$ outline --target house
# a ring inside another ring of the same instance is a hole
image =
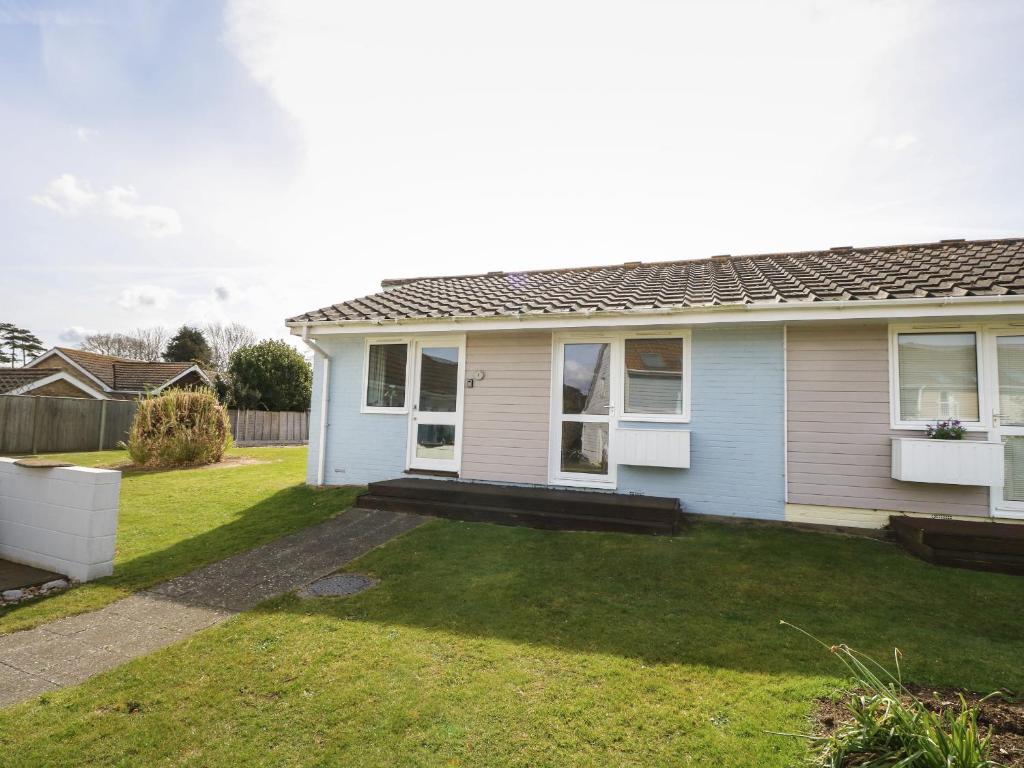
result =
[[[180,362],[147,362],[94,353],[63,347],[54,347],[35,358],[21,369],[0,369],[0,394],[42,395],[100,399],[132,399],[170,387],[211,386],[211,380],[197,364]]]
[[[678,499],[689,513],[843,526],[882,527],[892,514],[988,521],[1024,519],[1024,239],[1016,238],[739,256],[522,272],[385,280],[380,292],[292,317],[286,324],[316,351],[308,483],[362,484],[419,474],[510,486],[586,489]],[[964,441],[925,440],[926,425],[957,418],[968,428]]]

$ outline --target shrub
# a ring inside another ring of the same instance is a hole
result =
[[[140,402],[125,445],[133,462],[140,466],[155,468],[194,466],[219,462],[231,442],[228,414],[210,390],[172,390],[163,394],[145,399]]]
[[[966,429],[958,419],[946,421],[940,421],[933,425],[928,425],[926,429],[926,435],[928,438],[944,440],[961,440],[965,437]]]
[[[978,726],[978,708],[969,706],[961,694],[959,708],[933,712],[902,684],[899,666],[900,651],[895,652],[896,674],[892,674],[876,661],[844,644],[829,646],[797,627],[793,627],[825,647],[838,658],[852,676],[855,690],[849,692],[847,704],[852,720],[839,725],[833,733],[823,737],[809,736],[816,746],[814,764],[823,768],[844,768],[852,766],[867,768],[996,768],[999,764],[989,759],[991,733]]]

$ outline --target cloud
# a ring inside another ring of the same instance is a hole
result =
[[[140,204],[136,202],[138,196],[134,187],[126,187],[114,186],[104,194],[108,213],[113,217],[128,220],[139,220],[150,235],[157,238],[179,234],[182,230],[180,216],[176,210],[165,206]]]
[[[871,145],[877,148],[888,151],[901,151],[909,147],[918,141],[917,137],[913,134],[909,132],[903,132],[898,134],[885,136],[879,136],[872,140]]]
[[[80,182],[72,174],[63,174],[50,182],[42,193],[31,197],[31,201],[49,209],[70,216],[75,216],[84,210],[93,206],[97,201],[97,197],[87,182]]]
[[[77,344],[82,342],[85,337],[95,333],[94,330],[85,328],[81,326],[72,326],[60,332],[58,337],[61,342],[72,344]]]
[[[137,285],[124,289],[121,293],[117,303],[121,307],[128,310],[145,309],[161,309],[166,307],[172,298],[176,295],[173,290],[151,285]]]
[[[93,138],[99,135],[99,130],[89,128],[85,126],[76,126],[74,130],[74,134],[79,141],[85,143],[89,142]]]
[[[157,238],[180,234],[182,230],[181,218],[177,210],[166,206],[139,203],[137,190],[131,186],[113,186],[100,194],[95,192],[87,181],[77,179],[73,174],[63,174],[48,184],[41,194],[31,196],[30,201],[66,216],[76,216],[87,210],[121,220],[138,221],[148,235]]]

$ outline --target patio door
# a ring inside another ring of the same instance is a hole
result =
[[[413,469],[459,472],[461,460],[461,443],[465,346],[464,337],[448,337],[413,342],[412,349],[414,357],[413,378],[413,396],[410,412],[409,467]]]
[[[992,439],[1004,443],[1004,483],[1002,488],[992,488],[994,514],[1005,517],[1015,517],[1024,518],[1024,332],[995,332],[992,340],[995,362],[994,368],[993,431]]]
[[[614,360],[615,341],[611,338],[582,337],[561,339],[555,342],[552,401],[551,461],[550,474],[554,484],[599,487],[615,487],[615,466],[610,460],[611,452],[610,442],[614,433],[612,425],[615,409],[613,380],[616,375]]]

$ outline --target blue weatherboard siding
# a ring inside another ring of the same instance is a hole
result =
[[[360,412],[364,342],[362,337],[342,337],[320,336],[317,341],[331,357],[330,386],[324,483],[330,485],[359,484],[401,476],[406,468],[408,418],[407,414],[365,414]],[[317,356],[314,363],[307,483],[316,483],[320,420],[320,398],[323,369],[322,360]]]
[[[782,327],[747,326],[739,328],[694,328],[692,336],[692,419],[688,427],[691,432],[691,468],[682,470],[620,466],[618,470],[618,491],[680,498],[687,512],[768,519],[784,519],[784,358]],[[675,428],[670,425],[637,425],[655,428]]]

